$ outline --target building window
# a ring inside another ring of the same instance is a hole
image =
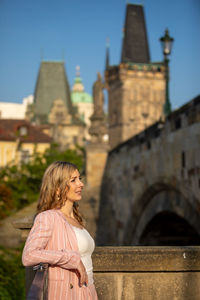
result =
[[[22,136],[27,136],[28,132],[28,128],[25,126],[21,126],[19,129],[19,135]]]
[[[61,121],[59,122],[63,121],[63,120],[65,116],[64,117],[64,112],[56,112],[55,116],[57,121]]]
[[[73,143],[76,144],[77,144],[78,140],[77,136],[73,136]]]
[[[30,158],[30,154],[29,150],[21,150],[20,153],[20,161],[21,163],[25,163],[25,164],[29,162]]]

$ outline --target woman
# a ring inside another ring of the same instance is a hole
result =
[[[62,300],[97,300],[97,296],[93,281],[92,263],[91,256],[94,249],[94,241],[84,227],[82,218],[78,210],[77,202],[81,200],[81,193],[84,185],[81,180],[77,167],[73,164],[65,162],[58,161],[53,163],[49,166],[44,174],[41,187],[38,208],[38,213],[35,219],[34,224],[29,234],[23,251],[22,260],[24,266],[33,266],[42,263],[49,263],[49,269],[48,294],[48,299],[53,300],[61,299]]]

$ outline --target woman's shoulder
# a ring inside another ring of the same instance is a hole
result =
[[[54,220],[57,215],[56,210],[52,209],[48,209],[50,210],[47,210],[40,212],[35,216],[35,220],[40,220],[38,219],[42,220],[41,219],[43,220],[50,219],[52,220],[53,218]]]
[[[63,215],[60,211],[59,209],[50,209],[41,212],[37,214],[34,220],[34,223],[37,222],[43,223],[50,222],[53,224],[54,222],[58,223],[56,222],[66,223],[66,220]]]
[[[42,216],[46,216],[54,214],[54,210],[52,209],[48,209],[50,210],[46,210],[38,213],[37,216],[37,217]]]

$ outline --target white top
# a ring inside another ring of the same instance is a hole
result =
[[[92,284],[93,282],[93,268],[91,256],[94,250],[95,246],[94,240],[86,229],[83,229],[73,226],[73,228],[75,232],[78,244],[79,251],[81,256],[81,259],[85,267],[88,277],[88,284]]]

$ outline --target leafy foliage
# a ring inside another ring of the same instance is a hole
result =
[[[10,212],[15,211],[22,208],[28,204],[32,203],[38,199],[41,181],[45,170],[52,162],[57,161],[68,161],[75,164],[81,172],[83,172],[84,164],[84,150],[78,147],[77,150],[73,150],[69,149],[60,153],[56,145],[52,145],[43,155],[35,153],[29,163],[19,165],[21,166],[14,165],[5,167],[0,170],[0,182],[3,182],[3,185],[0,185],[0,216],[4,217]]]
[[[13,207],[14,206],[13,204],[12,193],[9,187],[2,183],[0,183],[0,218],[2,218],[6,217],[9,213],[9,212]]]
[[[25,299],[25,271],[23,265],[22,267],[21,258],[21,250],[15,250],[6,248],[1,248],[0,251],[1,255],[0,256],[0,299],[3,300],[21,300]]]

